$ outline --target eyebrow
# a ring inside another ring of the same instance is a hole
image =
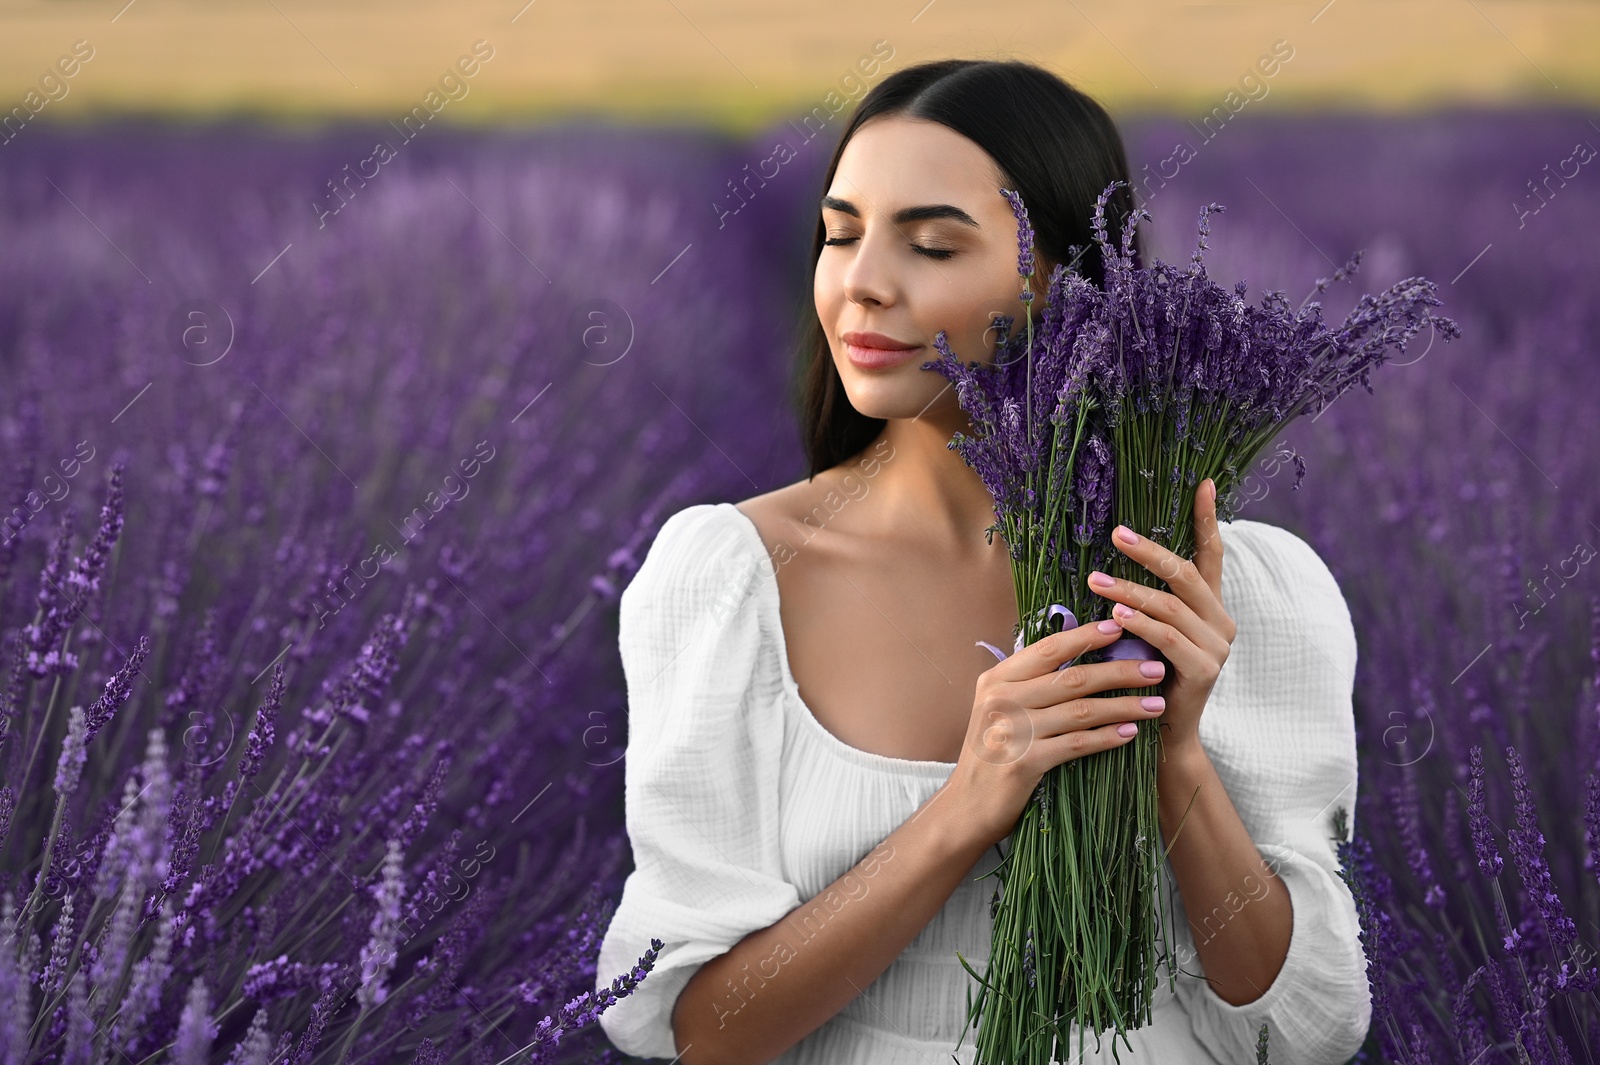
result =
[[[979,228],[979,223],[961,208],[948,204],[931,204],[902,208],[893,215],[891,221],[896,225],[911,222],[935,219],[949,219],[974,228]],[[832,209],[859,218],[861,213],[851,201],[825,195],[820,202],[821,209]]]

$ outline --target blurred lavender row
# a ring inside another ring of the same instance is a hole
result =
[[[686,130],[425,131],[378,164],[381,129],[189,130],[122,124],[71,131],[32,128],[0,157],[0,478],[8,520],[0,529],[0,894],[0,1062],[461,1062],[621,1060],[597,1033],[594,956],[630,861],[620,814],[626,701],[615,651],[615,603],[665,516],[693,502],[743,498],[798,478],[804,469],[787,402],[793,322],[811,298],[805,248],[827,150],[819,137],[773,178],[753,174],[786,125],[740,143]],[[1185,258],[1199,203],[1217,200],[1208,269],[1298,297],[1360,247],[1363,270],[1324,299],[1329,316],[1409,273],[1435,278],[1463,340],[1410,351],[1290,438],[1310,467],[1300,490],[1267,462],[1246,485],[1246,516],[1294,528],[1328,559],[1357,616],[1362,774],[1351,860],[1380,1002],[1366,1060],[1572,1061],[1600,1018],[1585,982],[1599,908],[1600,795],[1582,812],[1585,781],[1600,763],[1593,566],[1596,388],[1584,370],[1595,332],[1600,188],[1589,166],[1555,184],[1577,141],[1600,142],[1584,115],[1558,113],[1254,120],[1204,137],[1176,119],[1126,124],[1156,254]],[[632,973],[599,974],[622,994],[650,959]]]
[[[754,202],[720,228],[704,208],[745,162],[740,147],[687,135],[420,136],[318,228],[329,180],[370,152],[371,131],[330,131],[310,140],[256,133],[118,128],[37,138],[3,162],[0,334],[6,503],[21,506],[0,550],[7,821],[0,861],[15,937],[0,954],[0,1060],[141,1060],[161,1052],[186,1061],[503,1061],[532,1045],[571,1056],[569,1033],[590,1020],[595,955],[628,862],[620,799],[625,701],[615,647],[615,603],[664,517],[689,502],[771,483],[794,448],[768,412],[782,407],[791,279],[757,265],[787,243],[778,196]],[[95,700],[125,666],[130,674],[109,707]],[[100,727],[85,738],[79,704]]]
[[[1248,131],[1226,160],[1201,153],[1183,173],[1230,208],[1214,225],[1208,262],[1215,277],[1243,276],[1299,297],[1347,251],[1367,249],[1362,269],[1346,292],[1373,291],[1411,273],[1437,279],[1445,312],[1462,326],[1462,340],[1429,345],[1426,332],[1372,376],[1373,394],[1353,389],[1316,419],[1291,424],[1284,440],[1307,460],[1306,482],[1293,492],[1294,466],[1269,455],[1242,488],[1246,516],[1300,532],[1328,561],[1352,609],[1360,654],[1355,686],[1360,773],[1353,844],[1342,849],[1361,913],[1374,995],[1374,1024],[1360,1061],[1554,1064],[1592,1060],[1600,1045],[1595,948],[1600,931],[1600,581],[1595,580],[1600,539],[1600,386],[1592,374],[1600,327],[1600,170],[1580,162],[1600,145],[1600,126],[1581,113],[1305,122]],[[1175,206],[1158,191],[1151,211],[1176,221]],[[1354,297],[1333,290],[1324,305],[1343,313]]]

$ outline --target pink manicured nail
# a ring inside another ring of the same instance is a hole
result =
[[[1139,538],[1137,534],[1125,526],[1119,525],[1115,530],[1116,536],[1125,543],[1134,544],[1138,542]]]
[[[1109,588],[1115,585],[1115,581],[1110,576],[1100,571],[1096,570],[1091,573],[1088,578],[1088,583],[1093,586],[1103,588]]]
[[[1117,730],[1118,734],[1124,737],[1130,737],[1136,734],[1138,729],[1136,724],[1132,722],[1127,722],[1118,726]]]
[[[1164,675],[1165,667],[1163,663],[1159,661],[1153,660],[1142,662],[1138,669],[1139,673],[1143,676],[1150,678],[1158,678]]]
[[[1111,611],[1116,617],[1123,618],[1131,617],[1135,612],[1133,609],[1122,603],[1115,603]]]
[[[1109,634],[1122,631],[1123,627],[1120,623],[1114,620],[1108,619],[1100,622],[1097,626],[1098,631]]]

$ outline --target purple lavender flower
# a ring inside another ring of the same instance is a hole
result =
[[[228,1059],[226,1065],[269,1065],[272,1060],[272,1043],[267,1031],[268,1011],[262,1006],[255,1011],[249,1028]]]
[[[1029,221],[1027,210],[1020,195],[1016,191],[1001,189],[1001,193],[1008,201],[1016,217],[1018,225],[1018,274],[1024,278],[1031,277],[1034,271],[1034,232]]]
[[[54,930],[51,952],[45,970],[40,979],[41,990],[48,996],[52,996],[60,989],[69,953],[76,944],[73,916],[73,900],[70,894],[63,899],[61,912]]]
[[[1436,909],[1443,908],[1446,896],[1434,875],[1426,846],[1422,836],[1422,824],[1417,798],[1414,766],[1407,765],[1402,784],[1391,789],[1391,802],[1396,814],[1396,824],[1410,856],[1410,864],[1418,883],[1424,890],[1424,903]]]
[[[1348,827],[1348,811],[1341,806],[1334,813],[1336,850],[1340,865],[1339,874],[1350,890],[1357,909],[1361,940],[1367,963],[1367,973],[1375,1016],[1391,1015],[1395,1007],[1389,988],[1389,978],[1404,948],[1401,936],[1386,905],[1393,893],[1392,881],[1375,859],[1370,841],[1358,834],[1352,836]]]
[[[1584,820],[1585,827],[1584,832],[1586,852],[1583,865],[1600,880],[1600,775],[1589,773],[1586,778],[1586,796]]]
[[[220,496],[226,484],[235,457],[244,406],[243,402],[235,401],[229,407],[229,423],[222,439],[213,444],[207,451],[203,459],[202,471],[196,490],[203,496],[213,498]]]
[[[1480,1060],[1489,1049],[1490,1039],[1486,1024],[1471,1003],[1473,990],[1483,977],[1486,967],[1480,965],[1468,978],[1466,982],[1453,997],[1453,1033],[1466,1061]]]
[[[91,1065],[96,1059],[93,1045],[95,1026],[90,1010],[83,973],[80,969],[75,971],[69,983],[66,1005],[58,1011],[59,1025],[63,1032],[65,1039],[60,1058],[60,1065]]]
[[[1543,855],[1545,839],[1539,829],[1532,795],[1518,755],[1513,746],[1506,749],[1516,807],[1517,826],[1510,834],[1509,842],[1513,860],[1526,890],[1537,907],[1551,941],[1559,956],[1563,956],[1576,939],[1576,928],[1553,887],[1548,864]]]
[[[72,619],[71,599],[64,588],[73,521],[73,511],[63,511],[58,524],[58,531],[42,574],[36,599],[39,619],[22,627],[23,634],[28,641],[26,661],[29,672],[36,678],[42,678],[54,673],[69,673],[77,668],[76,656],[61,649],[59,644]]]
[[[275,668],[266,696],[258,710],[246,743],[246,750],[238,765],[239,779],[247,783],[258,775],[268,752],[274,741],[274,728],[277,717],[281,711],[285,682],[285,670],[280,662]]]
[[[60,756],[53,788],[61,803],[66,803],[77,786],[87,755],[86,751],[87,733],[85,716],[82,706],[73,706],[69,712],[69,721]]]
[[[140,671],[140,667],[150,652],[150,639],[146,636],[141,638],[123,666],[107,681],[103,693],[89,707],[85,714],[85,745],[91,742],[96,734],[126,702],[131,692],[132,677]]]
[[[148,953],[133,964],[131,979],[110,1033],[111,1042],[125,1053],[138,1053],[147,1046],[148,1040],[144,1027],[146,1020],[156,1013],[165,984],[172,972],[171,955],[174,932],[167,904],[162,904],[155,939]]]
[[[658,939],[651,939],[650,946],[633,970],[614,979],[609,989],[599,992],[587,991],[564,1005],[558,1017],[546,1016],[535,1028],[528,1061],[542,1063],[551,1061],[551,1051],[569,1028],[581,1027],[594,1021],[615,1002],[632,993],[651,970],[664,943]]]
[[[1491,833],[1485,807],[1484,770],[1481,745],[1474,745],[1470,751],[1470,778],[1468,804],[1468,822],[1479,867],[1485,877],[1492,878],[1497,876],[1503,863]]]
[[[388,995],[387,976],[393,966],[398,945],[397,933],[404,887],[401,866],[401,843],[391,838],[387,843],[380,881],[372,891],[376,904],[370,927],[370,938],[361,951],[361,985],[357,998],[363,1009],[370,1009],[384,1001]]]
[[[125,464],[119,462],[113,465],[110,474],[108,496],[101,509],[99,526],[84,555],[76,560],[72,569],[65,577],[64,585],[72,597],[74,614],[81,611],[86,605],[93,593],[100,589],[100,581],[112,550],[120,536],[124,520],[124,503],[122,480]]]

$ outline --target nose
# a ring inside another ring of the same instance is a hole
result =
[[[883,254],[883,235],[870,229],[855,244],[856,251],[845,270],[842,279],[845,295],[852,303],[884,305],[893,304],[897,295],[897,285],[888,255]]]

